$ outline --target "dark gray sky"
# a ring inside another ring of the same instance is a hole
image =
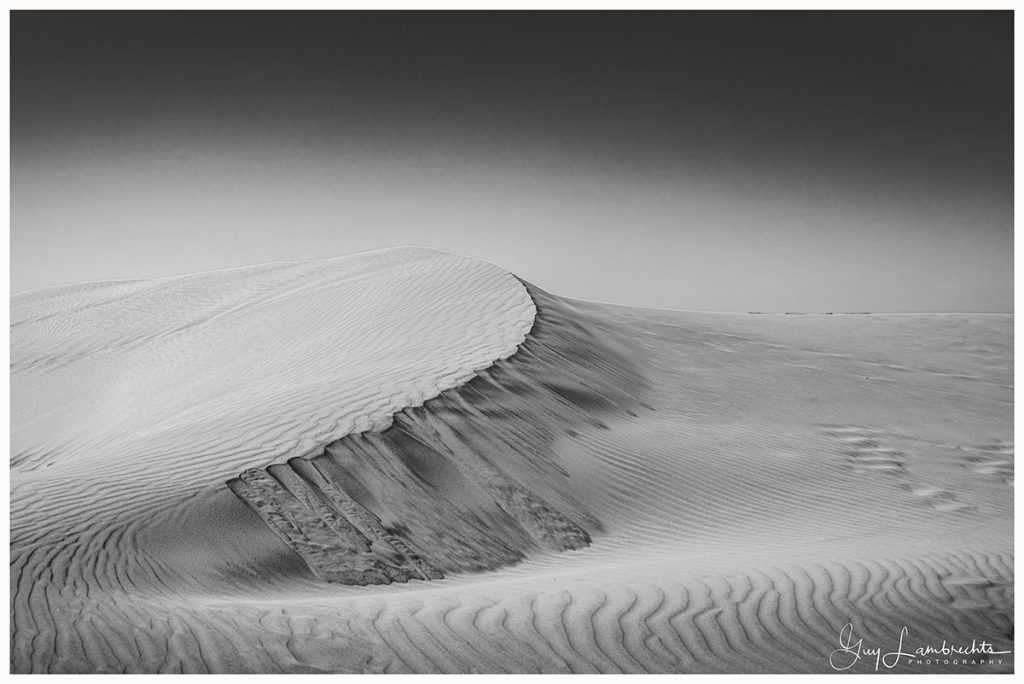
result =
[[[16,12],[11,20],[12,292],[85,280],[151,277],[264,262],[328,257],[406,243],[431,246],[488,259],[559,295],[643,306],[708,310],[907,311],[1012,311],[1013,38],[1011,12],[633,12],[291,12]]]

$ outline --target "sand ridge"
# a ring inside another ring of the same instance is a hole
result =
[[[531,329],[515,353],[478,372],[471,380],[415,407],[399,410],[388,429],[351,434],[328,444],[320,455],[245,471],[227,486],[300,556],[314,574],[324,580],[348,584],[379,584],[416,579],[438,579],[451,572],[487,570],[519,561],[536,549],[573,550],[587,546],[602,526],[570,492],[570,483],[550,447],[559,437],[586,426],[606,427],[600,417],[624,414],[637,406],[643,386],[639,373],[610,334],[596,335],[582,312],[524,282],[537,310]]]

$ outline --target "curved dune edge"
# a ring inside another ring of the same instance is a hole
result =
[[[264,463],[307,452],[341,435],[385,426],[394,412],[466,382],[478,370],[513,352],[533,323],[533,303],[515,276],[486,262],[428,249],[397,248],[321,261],[272,264],[154,280],[46,290],[12,298],[12,466],[22,478],[40,474],[88,475],[134,453],[133,460],[210,469],[229,477],[252,464],[254,443]]]
[[[600,327],[583,312],[523,281],[537,311],[532,328],[514,353],[481,370],[466,383],[394,415],[389,428],[349,435],[329,443],[321,454],[247,471],[227,483],[229,488],[261,517],[271,530],[305,562],[314,575],[326,581],[359,585],[437,579],[454,572],[488,570],[519,561],[536,548],[560,551],[586,548],[601,525],[582,503],[571,496],[566,473],[551,448],[556,438],[585,426],[605,427],[602,415],[624,417],[637,403],[644,384],[637,369],[615,347],[613,333],[597,334]]]

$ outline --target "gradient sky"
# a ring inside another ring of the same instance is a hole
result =
[[[11,21],[11,292],[80,281],[153,277],[274,261],[314,259],[403,244],[431,246],[490,260],[549,291],[570,297],[650,307],[728,311],[1013,311],[1013,41],[1011,12],[756,13],[752,12],[219,13],[15,12]]]

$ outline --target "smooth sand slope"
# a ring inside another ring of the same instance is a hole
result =
[[[396,249],[316,262],[271,265],[158,280],[67,286],[12,298],[11,600],[13,672],[833,672],[1010,672],[1013,653],[877,659],[867,649],[902,650],[986,642],[994,652],[1013,650],[1012,580],[1012,317],[976,315],[779,316],[652,311],[561,300],[487,263],[423,249]]]

